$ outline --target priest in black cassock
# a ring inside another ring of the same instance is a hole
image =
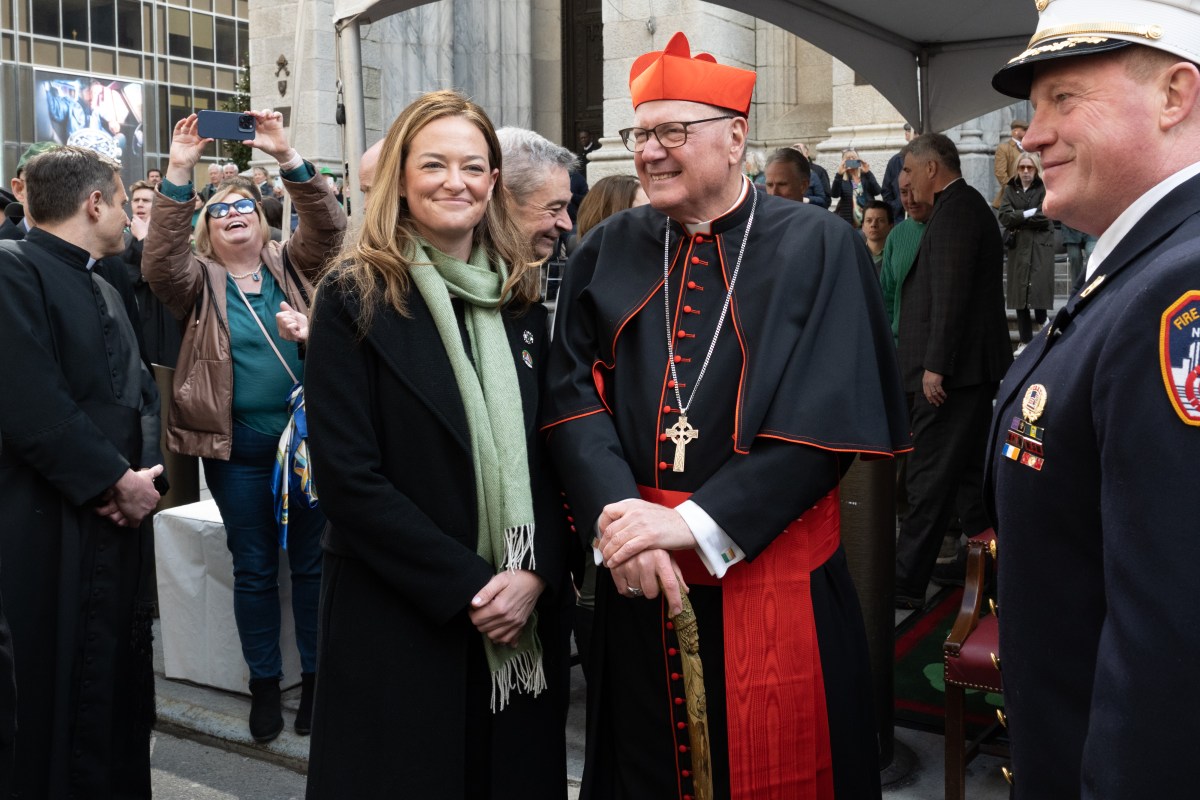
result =
[[[677,33],[664,50],[637,58],[629,78],[637,127],[620,131],[651,204],[615,215],[590,232],[566,268],[551,358],[545,428],[560,471],[569,520],[600,560],[583,798],[682,798],[694,795],[695,769],[678,641],[671,620],[686,584],[698,621],[716,798],[871,798],[881,793],[864,627],[840,542],[837,485],[856,453],[885,458],[908,447],[906,415],[889,327],[869,255],[854,231],[823,210],[758,193],[740,174],[755,74],[690,55],[687,39]]]
[[[36,223],[23,240],[0,242],[0,374],[6,378],[0,397],[0,520],[0,551],[3,555],[0,590],[11,629],[17,673],[17,729],[13,796],[44,798],[150,798],[149,734],[154,715],[151,652],[153,540],[141,521],[152,512],[164,487],[158,446],[159,400],[121,294],[93,269],[97,261],[123,249],[125,193],[116,163],[90,150],[66,146],[33,158],[25,168],[27,210]]]

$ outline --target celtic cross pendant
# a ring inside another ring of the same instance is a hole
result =
[[[672,426],[664,430],[668,437],[676,446],[673,467],[673,472],[684,472],[685,466],[685,449],[688,442],[699,437],[699,431],[690,425],[685,414],[681,415],[678,421]]]

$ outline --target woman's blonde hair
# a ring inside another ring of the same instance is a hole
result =
[[[1039,155],[1034,152],[1022,152],[1014,167],[1014,171],[1019,170],[1020,163],[1025,160],[1031,161],[1034,166],[1037,177],[1042,179],[1043,175],[1043,167]],[[1017,176],[1019,180],[1019,173]]]
[[[364,221],[355,241],[347,241],[326,278],[337,281],[361,297],[360,332],[365,331],[380,300],[407,317],[407,300],[411,283],[409,272],[419,232],[399,188],[413,140],[425,126],[442,117],[461,117],[475,126],[482,134],[488,147],[489,167],[501,170],[484,215],[473,234],[473,246],[483,245],[491,262],[500,257],[509,267],[509,277],[500,296],[525,308],[538,299],[540,282],[531,242],[522,233],[509,209],[512,201],[504,183],[500,145],[492,124],[483,109],[456,91],[444,90],[427,93],[408,105],[391,126],[383,142],[373,187],[364,211]]]
[[[209,218],[207,212],[208,208],[215,203],[229,202],[225,199],[234,194],[249,199],[254,200],[248,191],[236,185],[222,185],[216,189],[201,211],[194,228],[195,252],[199,255],[209,258],[215,258],[211,239],[208,228]],[[256,200],[255,211],[262,237],[262,246],[266,246],[270,239],[270,229],[266,221],[260,204]]]

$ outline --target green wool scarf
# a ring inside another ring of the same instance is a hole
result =
[[[507,277],[507,266],[499,259],[492,270],[483,247],[475,247],[468,262],[449,257],[420,238],[409,274],[429,309],[452,367],[467,415],[476,487],[478,528],[477,553],[497,570],[532,569],[536,567],[533,548],[535,527],[525,436],[524,413],[516,369],[500,310],[500,294]],[[492,711],[504,710],[513,689],[536,696],[546,688],[541,645],[536,633],[536,612],[532,614],[515,648],[496,646],[483,634],[484,647],[492,675]],[[464,300],[465,324],[474,359],[474,365],[465,350],[450,296]]]

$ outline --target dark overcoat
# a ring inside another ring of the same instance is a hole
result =
[[[1195,600],[1200,549],[1195,504],[1200,482],[1195,460],[1200,446],[1200,178],[1194,177],[1151,207],[1020,356],[1000,385],[991,428],[987,478],[1000,555],[999,599],[1000,653],[1017,800],[1091,798],[1178,798],[1195,796],[1194,743],[1200,735],[1200,712],[1190,691],[1200,660],[1200,607]]]
[[[1005,187],[999,213],[999,221],[1011,234],[1006,260],[1007,276],[1006,296],[1007,306],[1014,309],[1051,309],[1054,305],[1054,235],[1052,222],[1040,211],[1047,192],[1043,181],[1036,177],[1028,189],[1023,189],[1018,176]],[[1038,212],[1027,218],[1024,212],[1035,208]]]
[[[149,424],[147,398],[129,394],[128,371],[144,369],[137,354],[121,339],[135,336],[117,292],[100,277],[101,265],[89,272],[87,252],[36,228],[22,242],[0,243],[0,373],[6,377],[0,396],[0,426],[4,440],[0,463],[0,540],[4,561],[0,585],[12,633],[19,691],[13,796],[27,798],[126,798],[150,796],[149,734],[154,715],[150,636],[153,550],[149,528],[122,529],[94,513],[95,500],[129,469],[157,464],[157,424]],[[152,381],[140,374],[156,421],[158,396]],[[0,723],[0,738],[12,733]]]
[[[468,696],[467,687],[480,679],[470,653],[482,638],[466,616],[470,601],[494,572],[476,553],[477,527],[475,484],[466,416],[449,360],[426,304],[415,290],[408,295],[408,319],[389,308],[378,308],[364,337],[358,337],[359,300],[333,284],[321,290],[315,307],[306,365],[307,411],[315,479],[330,526],[325,539],[318,680],[308,783],[308,798],[466,798],[467,736],[490,738],[492,798],[562,798],[565,794],[566,643],[560,605],[575,602],[564,560],[569,539],[559,494],[548,477],[536,432],[539,380],[547,340],[545,310],[537,305],[521,316],[505,311],[505,322],[523,398],[536,521],[536,571],[548,583],[536,609],[550,690],[536,699],[514,693],[512,706],[492,716],[487,697]]]

